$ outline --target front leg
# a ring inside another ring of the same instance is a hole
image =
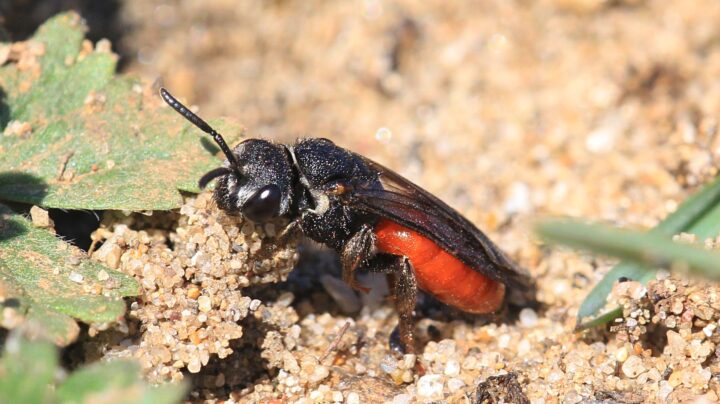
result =
[[[288,240],[298,234],[299,231],[301,231],[300,224],[301,219],[298,218],[294,220],[287,224],[283,230],[277,235],[276,240],[276,244],[287,244]]]
[[[377,252],[376,243],[376,237],[373,228],[365,223],[348,241],[343,248],[341,253],[342,275],[343,280],[354,289],[367,293],[369,289],[359,285],[355,277],[355,270],[375,256]]]

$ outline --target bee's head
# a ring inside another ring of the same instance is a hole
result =
[[[293,172],[289,155],[286,148],[261,139],[250,139],[241,143],[231,151],[221,135],[195,114],[178,101],[166,89],[160,89],[160,95],[170,106],[203,131],[211,135],[227,158],[224,165],[205,174],[199,181],[199,186],[204,189],[213,179],[219,179],[213,195],[218,206],[229,214],[241,214],[254,222],[263,223],[288,213],[291,205]]]
[[[262,223],[279,216],[287,214],[290,208],[292,193],[292,166],[287,152],[284,146],[274,144],[266,140],[258,139],[250,139],[241,143],[232,151],[239,166],[235,169],[230,161],[226,162],[225,166],[210,172],[201,178],[199,186],[204,187],[213,177],[219,177],[214,193],[215,199],[220,208],[231,214],[241,214],[253,221]]]

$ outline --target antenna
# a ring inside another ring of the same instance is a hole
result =
[[[160,94],[164,101],[171,107],[185,118],[207,134],[211,135],[225,155],[233,168],[239,174],[239,165],[236,158],[222,136],[206,122],[190,110],[169,93],[166,89],[161,87],[160,90]]]

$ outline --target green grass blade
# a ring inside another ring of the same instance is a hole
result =
[[[696,221],[684,231],[695,235],[701,240],[712,237],[714,238],[720,234],[720,203],[718,203],[712,207],[703,215],[701,219]]]
[[[687,199],[680,205],[676,211],[671,214],[654,228],[650,231],[653,233],[662,234],[669,236],[688,230],[697,223],[705,222],[704,218],[707,212],[720,204],[720,176],[705,186],[696,194]]]
[[[720,253],[712,252],[696,246],[677,243],[656,234],[622,230],[603,225],[591,224],[563,220],[543,222],[537,226],[537,232],[548,242],[562,244],[595,253],[617,257],[626,260],[639,263],[647,267],[658,268],[686,269],[709,279],[715,280],[720,279]]]
[[[606,305],[606,300],[611,291],[613,286],[619,278],[624,277],[645,283],[644,279],[653,276],[655,272],[651,269],[636,263],[630,262],[621,262],[611,269],[605,276],[591,291],[581,305],[578,314],[577,322],[578,324],[577,328],[582,329],[603,324],[607,321],[596,322],[595,319],[585,322],[587,318],[591,318]],[[609,321],[617,317],[616,315],[606,319],[605,314],[601,314],[597,319],[601,319]],[[618,315],[622,313],[618,310],[613,310]]]
[[[685,231],[695,234],[702,238],[716,235],[720,229],[720,177],[701,189],[701,191],[687,199],[678,209],[655,227],[649,233],[670,237],[675,234]],[[632,262],[621,262],[612,269],[593,289],[582,303],[578,312],[578,328],[585,328],[603,324],[615,317],[604,314],[599,318],[585,322],[584,319],[593,317],[603,308],[614,283],[621,277],[625,277],[645,283],[654,277],[654,271],[650,268]],[[613,313],[620,314],[619,310],[612,310]]]

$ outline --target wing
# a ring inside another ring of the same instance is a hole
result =
[[[534,286],[530,277],[509,260],[492,241],[468,220],[441,200],[393,171],[367,158],[360,156],[370,168],[378,173],[383,188],[355,184],[347,194],[356,208],[385,217],[422,234],[475,270],[492,279],[505,283],[517,292],[532,293]]]

